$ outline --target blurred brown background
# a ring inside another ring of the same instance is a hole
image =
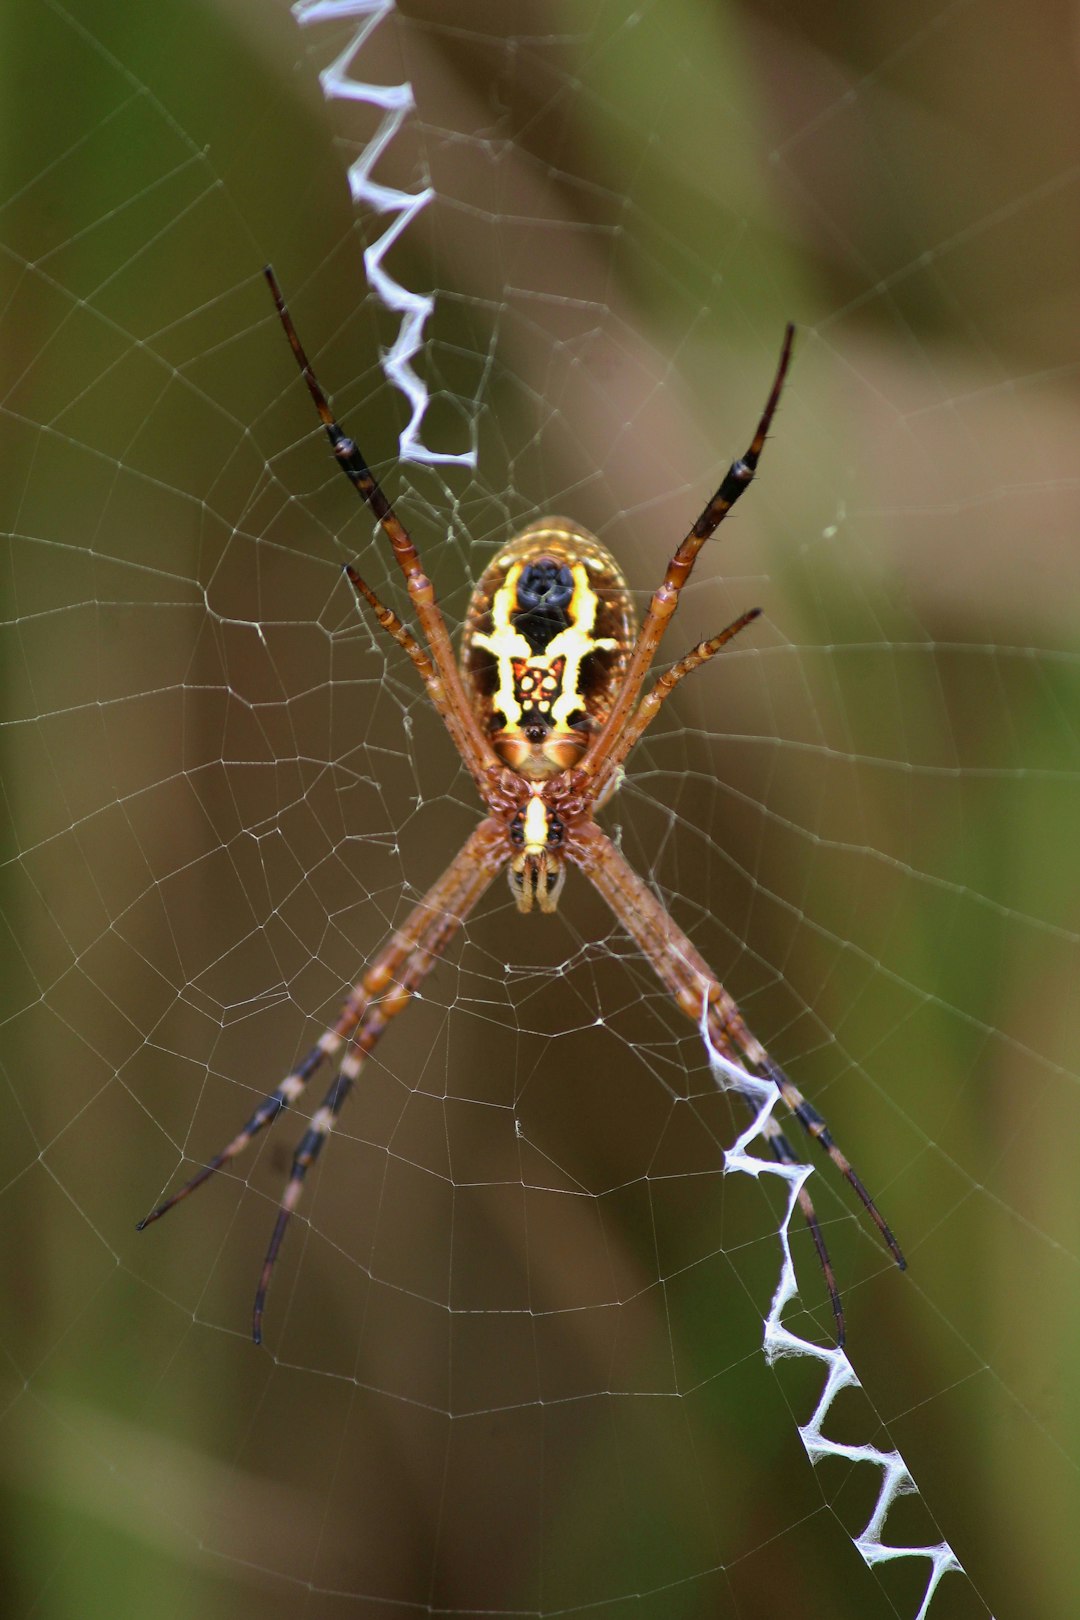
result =
[[[0,529],[4,532],[4,981],[2,1569],[5,1613],[22,1616],[537,1614],[624,1616],[914,1615],[923,1586],[913,1569],[869,1575],[851,1545],[873,1502],[863,1470],[809,1469],[798,1438],[820,1384],[805,1364],[765,1369],[758,1345],[778,1263],[775,1190],[722,1179],[722,1152],[742,1120],[714,1090],[698,1046],[584,883],[569,882],[558,919],[519,921],[500,883],[376,1059],[313,1178],[275,1276],[261,1351],[247,1337],[252,1291],[299,1121],[287,1118],[199,1198],[141,1237],[133,1223],[227,1138],[334,1015],[342,991],[472,825],[474,796],[402,658],[357,616],[339,575],[348,557],[400,608],[384,546],[328,458],[258,273],[272,259],[324,382],[415,534],[454,624],[494,546],[543,511],[568,511],[617,551],[640,602],[758,416],[786,319],[800,326],[795,368],[758,485],[698,567],[668,656],[757,602],[766,618],[678,695],[605,817],[851,1154],[909,1251],[901,1278],[827,1173],[812,1183],[848,1309],[849,1351],[868,1393],[836,1409],[833,1434],[901,1448],[934,1522],[906,1503],[889,1529],[954,1545],[972,1580],[945,1582],[935,1615],[1074,1613],[1077,1497],[1077,743],[1078,28],[1066,8],[577,4],[402,6],[357,56],[353,77],[413,85],[418,107],[375,170],[380,182],[436,193],[387,261],[405,286],[437,297],[418,368],[433,393],[426,442],[478,454],[477,467],[395,465],[405,408],[377,364],[397,325],[366,291],[361,254],[379,228],[350,202],[344,175],[379,119],[322,97],[317,79],[351,34],[268,3],[156,8],[19,1],[2,29]],[[794,1234],[803,1299],[791,1324],[827,1343],[831,1317],[809,1243]]]

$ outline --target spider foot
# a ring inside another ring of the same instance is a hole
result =
[[[862,1181],[847,1158],[838,1147],[822,1115],[805,1099],[780,1067],[768,1058],[762,1067],[766,1076],[777,1086],[785,1103],[809,1136],[816,1140],[854,1190],[881,1234],[899,1269],[907,1270],[907,1261],[894,1235]]]
[[[142,1230],[157,1220],[207,1181],[214,1173],[239,1154],[258,1133],[275,1119],[280,1112],[298,1099],[313,1074],[339,1044],[335,1031],[329,1031],[310,1051],[299,1066],[271,1093],[265,1097],[236,1136],[179,1189],[137,1224],[137,1230]]]
[[[217,1154],[210,1159],[197,1173],[137,1224],[136,1230],[141,1231],[160,1218],[202,1185],[219,1169],[237,1155],[265,1125],[269,1124],[288,1103],[284,1088],[280,1089],[266,1098],[239,1133]]]
[[[831,1260],[813,1203],[804,1185],[797,1194],[801,1213],[811,1235],[828,1292],[835,1320],[837,1347],[843,1350],[846,1340],[846,1329],[843,1307]],[[772,1153],[779,1163],[794,1167],[801,1163],[783,1132],[777,1128],[774,1132],[767,1132]]]
[[[290,1177],[281,1200],[278,1214],[262,1268],[253,1307],[252,1336],[256,1346],[262,1342],[262,1321],[269,1285],[288,1225],[299,1202],[307,1172],[315,1162],[331,1131],[363,1062],[364,1054],[354,1050],[347,1058],[295,1150]]]

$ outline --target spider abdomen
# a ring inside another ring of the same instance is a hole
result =
[[[468,605],[462,641],[460,667],[479,723],[502,761],[529,780],[543,780],[575,765],[606,718],[625,671],[638,627],[633,603],[618,564],[595,537],[567,520],[555,517],[536,522],[502,548],[483,573]]]

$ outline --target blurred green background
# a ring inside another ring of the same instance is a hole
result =
[[[367,41],[353,76],[413,85],[417,105],[374,171],[383,184],[435,191],[387,261],[404,285],[437,298],[417,367],[434,395],[424,438],[478,466],[395,465],[406,409],[378,366],[397,324],[367,291],[361,255],[379,227],[350,203],[345,170],[380,126],[370,109],[325,101],[318,80],[354,27],[298,22],[277,2],[154,7],[17,0],[0,20],[4,794],[3,1268],[0,1584],[11,1616],[510,1614],[624,1616],[914,1615],[923,1584],[913,1568],[869,1575],[850,1544],[873,1503],[864,1470],[809,1469],[798,1438],[821,1382],[807,1364],[765,1368],[758,1346],[778,1264],[776,1191],[722,1178],[722,1151],[742,1121],[715,1091],[698,1047],[592,894],[571,877],[558,919],[520,921],[499,884],[370,1068],[308,1190],[275,1277],[261,1351],[248,1338],[250,1299],[299,1121],[284,1118],[241,1163],[147,1234],[134,1223],[228,1137],[334,1016],[343,988],[458,846],[476,802],[401,657],[358,618],[339,578],[348,557],[400,607],[385,548],[329,460],[258,273],[272,259],[321,376],[419,541],[453,624],[495,545],[543,511],[567,511],[617,551],[639,602],[757,418],[787,318],[800,325],[795,369],[756,488],[700,565],[673,632],[672,658],[755,602],[766,618],[678,694],[605,817],[879,1194],[912,1264],[901,1278],[826,1172],[812,1182],[847,1306],[850,1354],[867,1390],[834,1409],[837,1438],[900,1446],[924,1496],[889,1522],[899,1537],[950,1540],[972,1578],[945,1582],[934,1615],[1078,1614],[1077,1575],[1078,696],[1078,193],[1075,18],[1057,6],[658,4],[405,5]],[[827,1343],[831,1315],[805,1234],[794,1234],[803,1299],[790,1323]]]

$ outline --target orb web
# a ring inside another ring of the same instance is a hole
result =
[[[343,4],[137,15],[104,3],[17,9],[2,213],[3,437],[6,1018],[4,1419],[14,1612],[150,1612],[690,1615],[920,1613],[928,1569],[857,1556],[885,1480],[894,1493],[882,1539],[955,1551],[928,1612],[977,1615],[1067,1608],[1077,1466],[1066,1369],[1075,1283],[1076,948],[1075,295],[1065,275],[1080,167],[1068,142],[1062,42],[976,2],[864,16],[857,38],[806,12],[614,6],[401,12]],[[765,617],[672,699],[602,818],[858,1165],[910,1256],[900,1277],[826,1166],[810,1180],[846,1304],[850,1367],[824,1417],[821,1359],[760,1354],[787,1236],[797,1289],[781,1327],[826,1355],[832,1317],[811,1246],[774,1175],[724,1175],[746,1120],[701,1043],[584,881],[569,881],[557,918],[521,919],[498,883],[374,1059],[311,1179],[273,1280],[261,1351],[249,1343],[250,1299],[307,1101],[151,1234],[133,1223],[226,1141],[334,1017],[343,993],[460,844],[478,813],[472,789],[401,653],[359,614],[340,567],[349,560],[404,614],[392,558],[331,462],[259,275],[272,260],[320,377],[420,545],[453,630],[496,547],[545,511],[566,512],[616,552],[640,604],[757,417],[786,319],[801,328],[794,372],[754,490],[703,555],[663,651],[669,661],[753,604]]]

